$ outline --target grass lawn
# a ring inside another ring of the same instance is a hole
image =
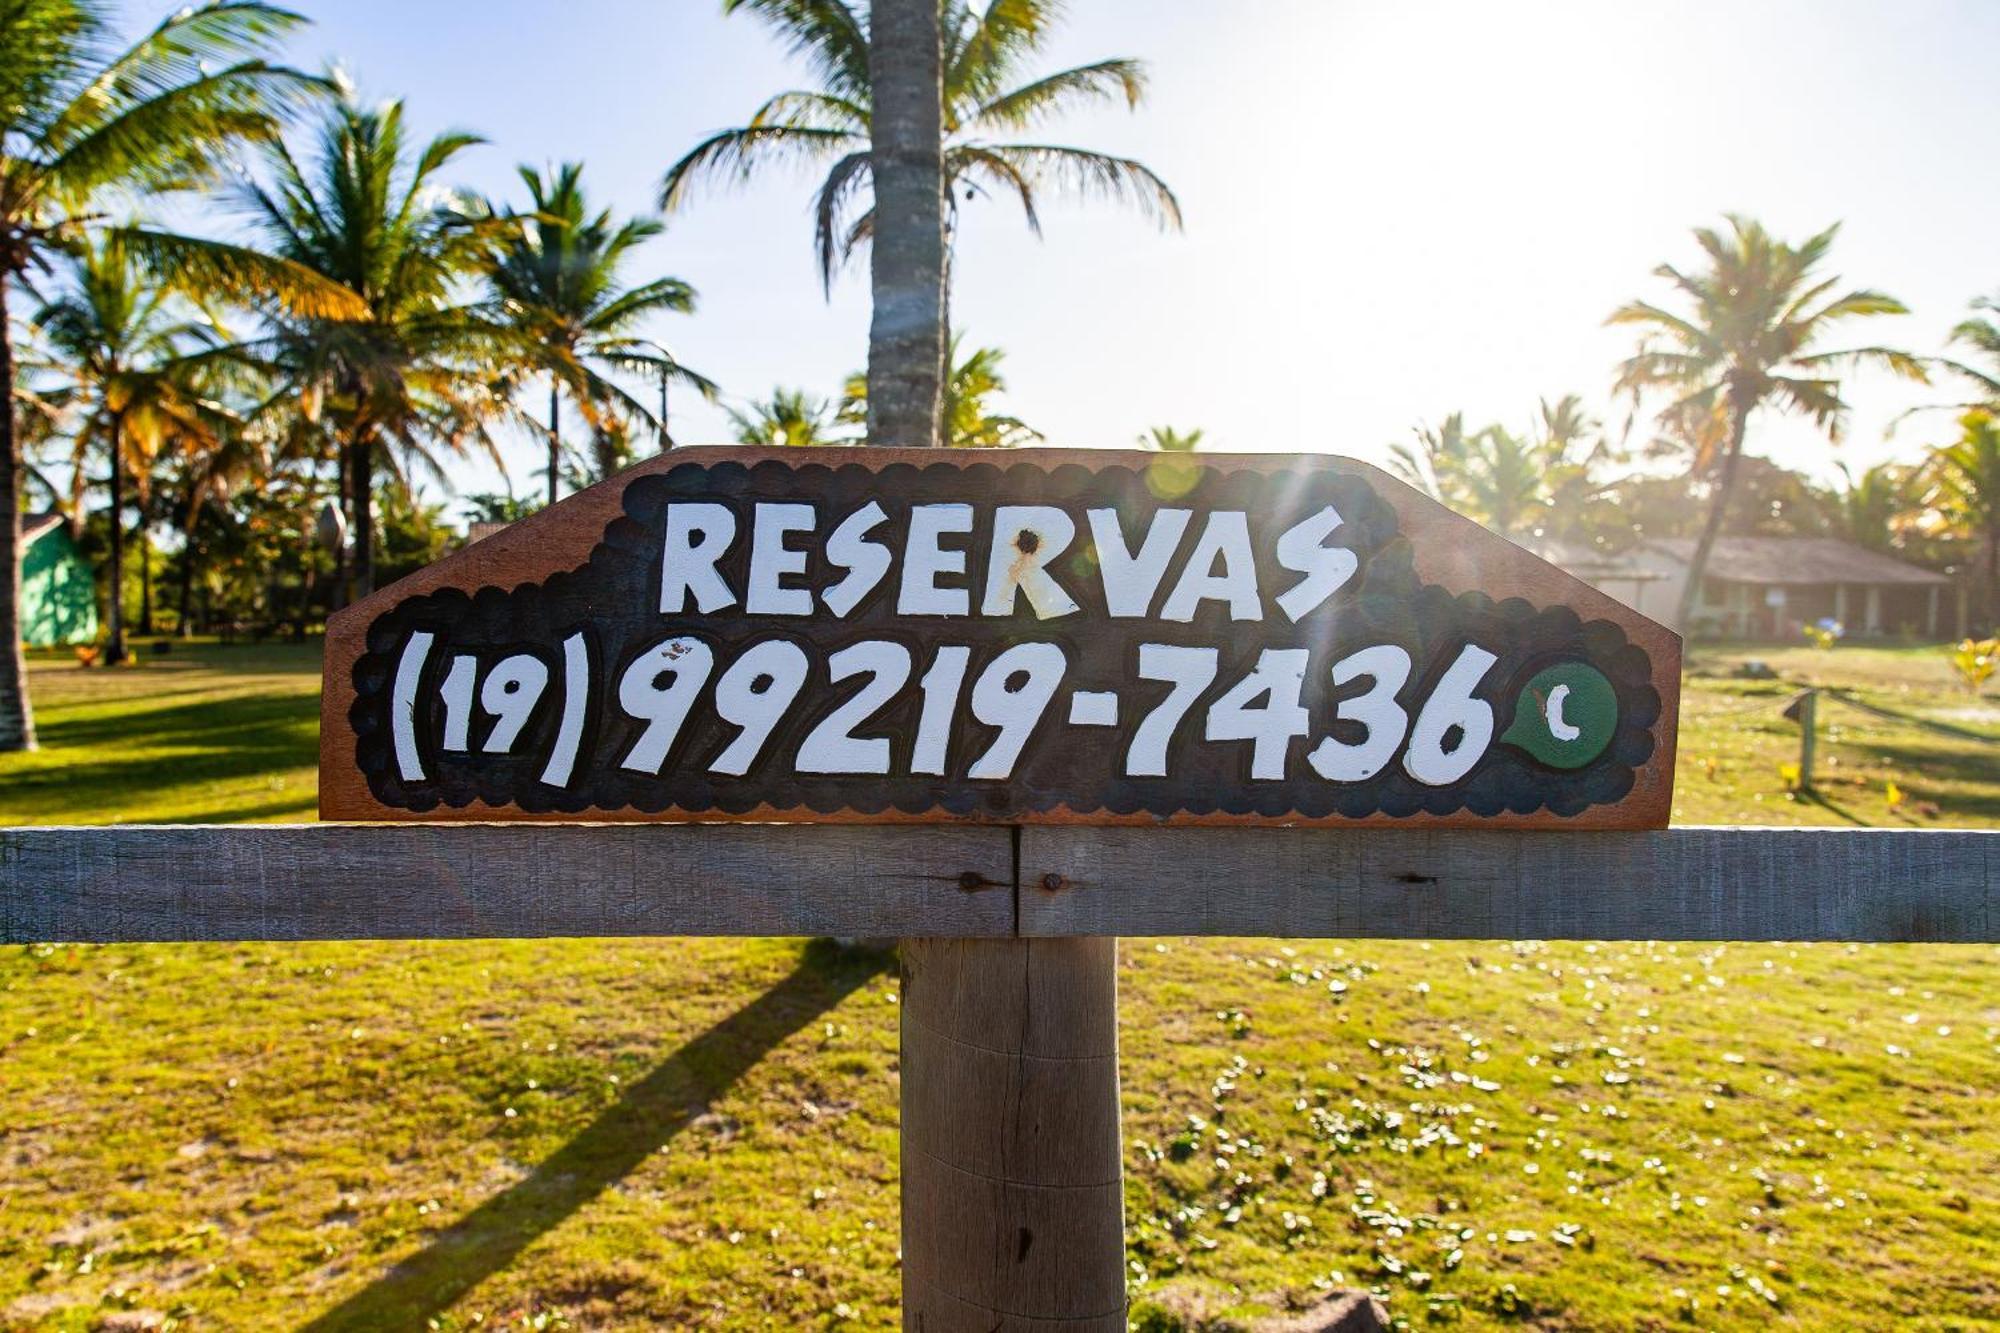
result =
[[[892,1326],[896,1314],[896,981],[879,960],[791,941],[536,942],[0,949],[0,1329],[187,1328],[320,1330]],[[1223,1328],[1306,1301],[1328,1285],[1375,1285],[1412,1328],[1984,1328],[2000,1320],[2000,948],[1966,947],[1131,940],[1122,947],[1127,1216],[1136,1325],[1148,1329]],[[1676,817],[1683,822],[2000,826],[2000,700],[1955,693],[1937,649],[1704,651],[1690,664]],[[311,818],[318,665],[312,648],[195,646],[114,674],[36,659],[42,753],[0,757],[0,823]],[[1750,656],[1826,688],[1818,797],[1788,797],[1778,768],[1797,755],[1798,729],[1778,716],[1797,685],[1732,677]]]

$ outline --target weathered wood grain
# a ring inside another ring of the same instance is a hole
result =
[[[906,939],[902,943],[902,1155],[904,1328],[941,1331],[1063,1324],[1065,1328],[1122,1328],[1125,1314],[1114,940],[1105,939],[1027,940]]]
[[[1478,830],[1138,830],[1029,827],[1021,830],[1020,932],[1024,935],[1249,935],[1342,938],[1398,938],[1988,941],[2000,940],[2000,832],[1837,829],[1684,828],[1653,832],[1509,832]]]
[[[1005,827],[615,826],[193,826],[0,829],[0,941],[150,941],[693,935],[832,935],[887,937],[922,932],[974,937],[1009,934],[1013,923],[1011,837]]]
[[[1004,937],[1014,931],[1012,831],[1004,827],[391,825],[0,828],[0,942],[739,934]],[[1715,828],[1638,832],[1032,828],[1021,829],[1019,929],[1022,936],[1208,934],[1337,937],[1784,939],[2000,941],[2000,832]]]

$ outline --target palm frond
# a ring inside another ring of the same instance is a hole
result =
[[[37,174],[42,192],[73,208],[98,191],[113,185],[152,191],[177,191],[211,178],[231,143],[275,136],[278,124],[272,108],[314,85],[308,76],[255,61],[239,64],[167,90],[127,108],[66,142]]]
[[[121,53],[106,61],[46,126],[43,140],[55,151],[111,118],[178,87],[204,79],[217,67],[275,55],[283,40],[308,22],[300,14],[250,0],[215,0],[176,11]]]
[[[734,177],[739,181],[748,180],[757,168],[784,162],[811,161],[866,143],[865,137],[849,131],[797,126],[772,125],[745,127],[721,131],[704,140],[670,168],[662,180],[657,203],[663,211],[671,212],[686,203],[695,184],[700,180]]]
[[[1699,328],[1691,321],[1649,302],[1635,300],[1619,306],[1605,320],[1606,326],[1643,326],[1656,328],[1671,335],[1684,346],[1694,350],[1713,346],[1713,338],[1707,331]]]
[[[868,88],[868,35],[862,15],[842,0],[724,0],[724,13],[748,11],[765,20],[785,38],[792,53],[805,58],[833,91],[850,95]]]
[[[691,285],[677,278],[657,279],[626,291],[591,313],[588,320],[588,327],[592,332],[613,333],[648,315],[658,313],[693,313],[696,305],[696,292]]]
[[[828,129],[865,134],[870,122],[870,113],[866,107],[849,99],[818,91],[806,90],[790,90],[776,94],[754,112],[749,122],[752,127],[777,126]]]
[[[189,293],[219,295],[249,306],[273,302],[290,314],[309,319],[352,320],[365,318],[369,312],[365,302],[356,292],[300,263],[240,245],[137,226],[118,228],[112,233],[157,280]]]
[[[1841,423],[1848,409],[1846,402],[1841,398],[1839,381],[1791,376],[1774,376],[1771,382],[1778,404],[1784,408],[1807,416],[1837,439]]]
[[[941,0],[942,81],[946,106],[985,103],[1010,81],[1026,59],[1042,46],[1064,12],[1063,0],[990,0],[983,11],[974,10],[965,0]]]
[[[1821,326],[1841,318],[1874,316],[1888,314],[1908,314],[1908,309],[1902,302],[1882,292],[1862,289],[1849,292],[1799,321],[1814,326]]]
[[[1147,77],[1144,63],[1120,57],[1073,68],[1044,77],[1001,94],[979,105],[964,122],[963,128],[985,130],[1024,130],[1085,103],[1123,101],[1128,108],[1136,108],[1145,95]]]
[[[697,392],[707,401],[716,401],[722,391],[716,382],[684,365],[674,358],[651,352],[613,348],[598,348],[593,351],[595,358],[622,370],[657,377],[665,377],[670,383],[682,385]]]
[[[1147,166],[1132,159],[1064,146],[1010,143],[983,145],[986,151],[1008,163],[1024,179],[1042,186],[1051,186],[1083,200],[1099,199],[1132,205],[1162,229],[1181,230],[1182,217],[1178,200],[1163,180]]]
[[[825,294],[830,298],[831,284],[841,262],[853,251],[852,231],[845,236],[837,235],[851,200],[872,183],[871,155],[866,152],[855,152],[842,157],[833,165],[815,198],[815,249]]]
[[[982,144],[960,144],[946,149],[944,164],[948,180],[955,186],[969,178],[1011,192],[1021,205],[1026,223],[1033,234],[1040,237],[1042,230],[1034,184],[1013,162]]]
[[[1804,367],[1832,367],[1870,365],[1885,369],[1903,378],[1927,385],[1930,381],[1926,359],[1899,349],[1883,346],[1866,346],[1792,357],[1792,364]]]

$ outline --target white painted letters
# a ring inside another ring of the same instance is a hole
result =
[[[1148,614],[1162,578],[1189,525],[1192,511],[1175,507],[1155,510],[1138,553],[1134,556],[1126,545],[1116,508],[1092,508],[1087,515],[1099,565],[1109,616],[1113,618],[1141,618]]]
[[[1325,542],[1344,521],[1331,504],[1282,533],[1274,548],[1278,564],[1305,576],[1276,598],[1277,604],[1294,623],[1321,605],[1352,577],[1359,563],[1353,550],[1325,546]]]
[[[981,615],[1006,616],[1013,614],[1020,594],[1025,594],[1038,619],[1049,619],[1069,615],[1081,608],[1047,571],[1046,565],[1068,548],[1075,535],[1075,522],[1060,508],[1037,506],[1000,506],[995,510],[994,527]]]
[[[1162,609],[1162,619],[1184,623],[1192,620],[1201,601],[1213,599],[1228,603],[1233,621],[1261,621],[1262,610],[1246,512],[1239,510],[1212,511],[1180,577]],[[1218,558],[1223,568],[1219,574],[1214,571]]]
[[[737,599],[716,567],[736,536],[736,518],[727,505],[705,502],[678,502],[667,505],[661,574],[660,613],[670,615],[682,614],[690,592],[700,613],[711,614],[734,604]]]
[[[751,615],[809,616],[814,608],[810,589],[782,586],[785,576],[805,573],[807,552],[786,547],[786,534],[813,531],[817,517],[811,504],[759,503],[755,506],[746,608]]]
[[[847,577],[821,593],[821,600],[836,617],[846,618],[889,572],[893,558],[888,548],[867,539],[867,534],[887,520],[887,515],[878,502],[871,500],[840,523],[828,540],[826,552],[829,561],[848,570]]]
[[[939,539],[945,535],[971,533],[974,513],[970,504],[930,504],[916,506],[911,509],[897,610],[900,615],[962,617],[968,615],[970,599],[968,589],[938,587],[937,578],[941,575],[963,575],[966,570],[966,552],[941,548]]]

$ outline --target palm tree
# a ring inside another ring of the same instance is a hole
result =
[[[219,427],[208,441],[188,439],[174,457],[171,486],[171,521],[179,530],[182,544],[178,596],[177,633],[184,639],[192,634],[192,600],[198,567],[205,552],[202,521],[205,515],[226,515],[225,502],[243,486],[269,488],[280,472],[262,440],[233,413],[219,410]],[[312,506],[308,503],[300,512],[308,524]]]
[[[1553,402],[1541,398],[1533,430],[1543,468],[1541,530],[1552,537],[1601,545],[1615,535],[1630,535],[1630,522],[1623,521],[1608,497],[1613,484],[1604,477],[1604,469],[1621,458],[1604,431],[1602,422],[1587,410],[1580,395],[1571,393]]]
[[[1687,301],[1684,314],[1641,300],[1615,310],[1606,323],[1640,329],[1640,347],[1620,368],[1616,387],[1637,402],[1648,393],[1668,395],[1661,416],[1697,423],[1696,435],[1717,454],[1709,513],[1691,558],[1679,608],[1679,624],[1689,624],[1710,552],[1727,511],[1750,417],[1765,406],[1804,415],[1837,442],[1847,410],[1837,373],[1843,368],[1870,363],[1923,382],[1927,377],[1917,357],[1880,345],[1831,351],[1820,348],[1828,331],[1847,320],[1906,312],[1903,304],[1880,292],[1861,288],[1832,295],[1840,279],[1819,272],[1838,231],[1837,223],[1796,246],[1780,241],[1750,218],[1728,215],[1729,232],[1703,227],[1693,233],[1709,264],[1690,274],[1665,263],[1654,270]],[[1695,471],[1706,476],[1698,451]]]
[[[1204,433],[1200,428],[1184,431],[1168,426],[1153,426],[1136,441],[1143,447],[1163,452],[1192,452],[1197,449]]]
[[[1580,396],[1572,393],[1554,401],[1539,399],[1535,420],[1519,435],[1496,423],[1468,431],[1463,413],[1453,412],[1437,428],[1417,427],[1414,444],[1392,445],[1389,450],[1389,470],[1434,498],[1506,536],[1543,535],[1552,527],[1569,538],[1595,539],[1606,487],[1599,470],[1612,455],[1599,421],[1587,411]]]
[[[810,397],[803,390],[775,388],[768,399],[737,408],[725,409],[735,429],[736,442],[748,445],[806,446],[847,444],[853,441],[835,435],[840,419],[832,404],[823,399]]]
[[[1886,552],[1895,546],[1895,537],[1921,501],[1915,469],[1892,463],[1875,464],[1856,475],[1845,463],[1836,464],[1843,484],[1824,493],[1824,502],[1830,524],[1841,537],[1867,548]]]
[[[1447,504],[1454,504],[1460,497],[1460,477],[1466,464],[1473,437],[1467,433],[1462,412],[1453,412],[1437,428],[1419,426],[1414,429],[1415,443],[1389,445],[1389,471],[1426,494]]]
[[[501,319],[513,326],[533,355],[534,366],[549,375],[548,501],[555,502],[561,461],[560,398],[567,391],[596,439],[608,430],[642,426],[667,443],[666,422],[599,369],[606,366],[656,376],[662,387],[675,380],[713,400],[717,386],[635,332],[646,319],[663,312],[692,313],[696,298],[695,289],[677,278],[661,277],[632,288],[621,284],[620,271],[633,250],[665,229],[659,221],[634,219],[615,224],[609,209],[592,213],[581,183],[581,164],[570,163],[547,175],[523,165],[518,172],[529,193],[529,207],[498,216],[502,224],[486,275]]]
[[[211,322],[177,302],[166,285],[146,281],[116,233],[76,246],[67,261],[63,289],[42,306],[32,321],[51,357],[57,392],[81,415],[71,435],[73,490],[80,495],[92,456],[102,457],[107,467],[110,499],[109,586],[106,662],[117,663],[125,657],[123,602],[127,481],[142,516],[138,531],[142,542],[156,474],[163,459],[178,452],[196,456],[219,451],[224,411],[206,399],[199,377],[214,336]]]
[[[266,59],[280,39],[303,21],[295,14],[252,0],[214,0],[179,10],[123,51],[110,48],[116,7],[107,0],[9,0],[0,11],[0,385],[15,382],[7,293],[54,251],[90,231],[109,229],[95,202],[110,194],[129,190],[154,195],[183,189],[211,178],[227,150],[239,140],[274,137],[278,118],[318,83]],[[156,272],[174,274],[181,282],[235,291],[261,289],[300,308],[336,315],[347,307],[339,297],[287,267],[233,246],[139,228],[120,228],[135,256]],[[0,413],[0,750],[32,748],[34,739],[19,632],[19,497],[21,458],[12,413]]]
[[[2000,629],[2000,422],[1993,413],[1976,409],[1961,418],[1961,436],[1955,443],[1935,450],[1927,470],[1933,486],[1927,500],[1951,528],[1983,548],[1984,578],[1987,625]]]
[[[940,411],[942,443],[951,448],[1012,448],[1043,440],[1044,435],[1016,417],[995,410],[992,400],[1007,389],[1006,381],[999,368],[1006,355],[1000,348],[984,347],[960,356],[961,338],[952,338],[952,372],[945,382]],[[839,421],[860,426],[867,422],[868,387],[866,374],[855,374],[848,379],[839,408]]]
[[[1513,537],[1530,530],[1545,508],[1548,473],[1553,460],[1545,448],[1528,437],[1516,435],[1495,424],[1472,436],[1456,476],[1459,508],[1502,536]]]
[[[511,371],[529,356],[519,332],[490,318],[486,306],[460,299],[465,281],[482,271],[492,229],[444,199],[436,178],[463,150],[482,141],[464,132],[446,132],[411,152],[399,101],[363,108],[346,89],[320,125],[314,153],[304,164],[281,144],[265,153],[273,183],[241,185],[243,200],[270,250],[348,291],[364,312],[358,319],[334,319],[276,315],[271,334],[241,348],[270,366],[281,387],[271,404],[297,410],[291,422],[294,447],[326,447],[338,461],[354,547],[348,578],[354,595],[366,596],[374,585],[373,472],[378,461],[396,466],[394,448],[410,462],[438,467],[432,451],[437,445],[461,454],[477,445],[500,462],[489,424],[507,410]]]
[[[1180,227],[1179,203],[1164,181],[1139,161],[1066,146],[1010,139],[1083,104],[1109,102],[1137,107],[1145,95],[1146,68],[1136,59],[1109,59],[1028,79],[1028,66],[1049,38],[1061,9],[1060,0],[990,0],[982,11],[966,0],[937,0],[940,33],[941,149],[947,210],[979,194],[1005,194],[1018,200],[1030,229],[1040,234],[1042,196],[1048,192],[1129,203],[1162,227]],[[822,281],[828,287],[841,264],[874,235],[872,132],[877,101],[869,57],[870,11],[846,0],[724,0],[725,12],[749,10],[776,27],[813,68],[819,87],[778,93],[754,113],[746,125],[716,133],[696,146],[666,173],[660,194],[663,209],[681,206],[701,181],[748,178],[764,167],[801,160],[831,164],[815,198],[815,245]],[[875,4],[872,17],[878,21],[896,7]]]
[[[1950,336],[1950,342],[1965,346],[1984,359],[1985,365],[1973,365],[1959,360],[1945,359],[1940,364],[1971,382],[1979,396],[1979,402],[1955,405],[1961,407],[2000,408],[2000,321],[1989,316],[2000,315],[2000,295],[1976,297],[1971,303],[1972,314],[1955,326]]]

